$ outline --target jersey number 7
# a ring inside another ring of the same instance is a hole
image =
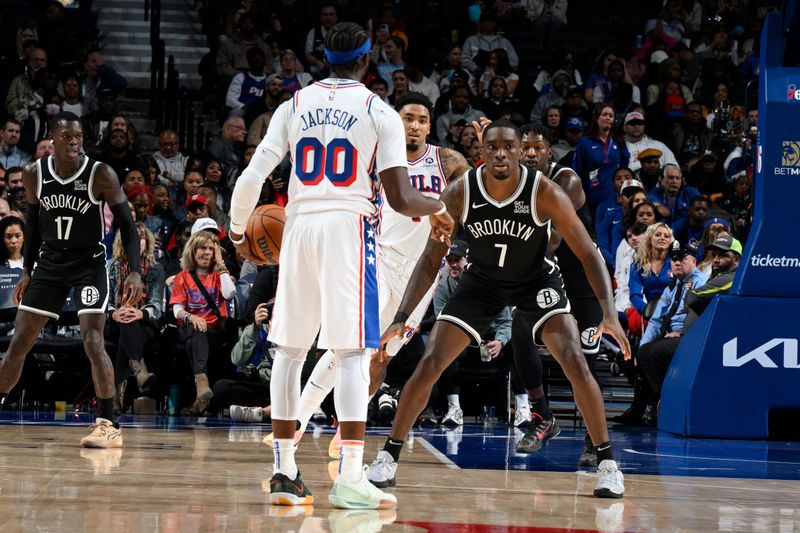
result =
[[[296,143],[295,158],[296,174],[300,182],[306,186],[314,186],[319,184],[325,176],[335,187],[348,187],[356,180],[357,172],[357,151],[347,138],[332,139],[325,147],[319,139],[312,137],[304,137]]]

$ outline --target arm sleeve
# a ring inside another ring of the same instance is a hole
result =
[[[243,108],[244,106],[239,99],[241,92],[242,85],[244,77],[244,73],[239,73],[233,77],[228,87],[225,102],[227,106],[235,110]]]
[[[141,274],[140,259],[140,244],[138,234],[126,201],[110,207],[120,232],[123,245],[128,263],[132,272],[136,272]]]
[[[405,130],[400,115],[377,97],[372,100],[370,115],[373,117],[378,136],[378,142],[376,158],[376,172],[379,174],[387,169],[397,167],[407,167],[407,159],[405,139]]]
[[[24,243],[24,268],[29,273],[31,272],[38,256],[39,250],[42,243],[42,238],[39,229],[39,203],[35,204],[30,204],[28,210],[28,217],[26,226],[28,230]]]
[[[629,280],[630,300],[632,305],[640,315],[644,310],[646,303],[644,299],[643,288],[643,280],[638,266],[634,264],[635,265],[631,265]]]
[[[230,300],[235,296],[236,292],[236,288],[232,278],[229,273],[220,273],[221,291],[222,297],[226,300]]]
[[[231,219],[230,230],[238,234],[243,234],[247,221],[260,197],[262,185],[267,177],[282,160],[288,149],[288,121],[291,111],[292,101],[287,101],[280,105],[271,120],[266,134],[257,148],[248,166],[237,179],[231,200],[230,215]],[[401,155],[405,158],[405,147]]]

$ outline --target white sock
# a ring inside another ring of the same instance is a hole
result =
[[[457,394],[450,394],[452,395],[447,395],[448,404],[451,404],[458,408],[460,408],[460,404],[459,395]]]
[[[334,387],[336,379],[336,365],[333,351],[328,349],[320,358],[317,362],[302,392],[300,400],[300,405],[298,413],[298,420],[300,423],[299,431],[304,432],[311,417]]]
[[[529,399],[527,394],[515,394],[515,405],[518,410],[524,407],[529,407]]]
[[[274,473],[280,473],[285,475],[291,480],[297,479],[298,469],[294,459],[295,450],[294,439],[274,439]]]
[[[346,483],[356,483],[361,481],[363,461],[364,441],[348,440],[343,440],[341,446],[339,468],[339,474]]]

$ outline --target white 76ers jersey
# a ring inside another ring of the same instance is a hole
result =
[[[373,215],[376,209],[378,174],[388,168],[406,166],[404,129],[399,115],[361,83],[352,80],[328,78],[296,92],[292,100],[285,102],[276,110],[267,133],[259,148],[283,154],[288,151],[293,164],[289,182],[287,215],[336,210],[350,211],[364,215]]]
[[[391,208],[383,193],[382,196],[378,242],[382,248],[390,248],[405,257],[417,261],[425,248],[431,227],[428,216],[411,218],[399,214]],[[426,196],[438,199],[446,185],[446,177],[441,159],[441,148],[436,146],[428,145],[425,151],[421,157],[414,161],[408,161],[408,171],[412,186]]]

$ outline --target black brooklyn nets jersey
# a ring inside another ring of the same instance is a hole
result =
[[[464,180],[464,203],[461,221],[466,231],[471,269],[477,267],[479,272],[494,280],[516,284],[523,284],[539,280],[544,276],[558,271],[557,266],[545,256],[550,232],[550,221],[540,219],[537,213],[535,197],[542,174],[537,171],[530,173],[524,166],[520,167],[520,181],[517,190],[506,201],[498,202],[490,197],[486,191],[481,176],[484,166],[468,172]]]
[[[70,177],[62,178],[57,175],[53,166],[53,156],[48,156],[37,161],[38,173],[37,195],[39,199],[39,228],[43,241],[48,248],[59,250],[78,249],[96,247],[104,236],[104,225],[103,202],[93,196],[92,189],[95,172],[101,163],[85,156],[82,164],[77,172]]]

